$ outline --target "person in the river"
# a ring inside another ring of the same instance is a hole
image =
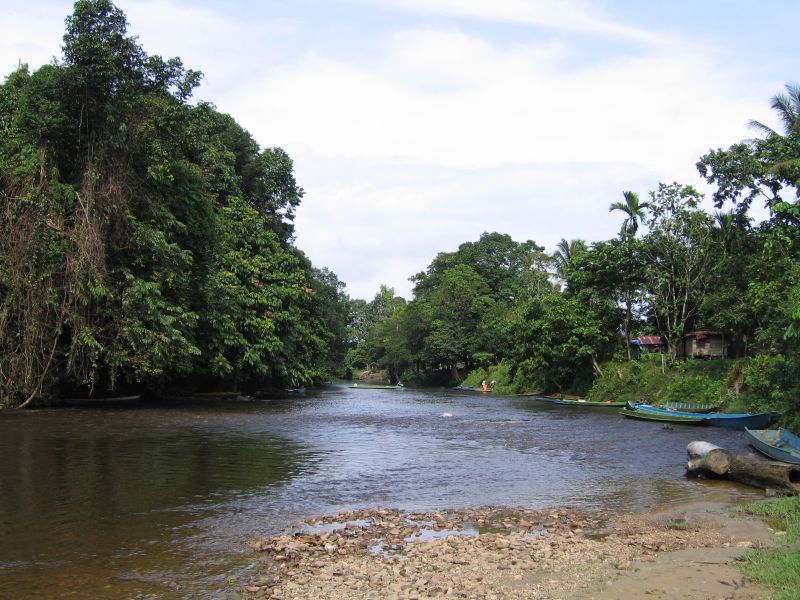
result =
[[[488,386],[486,380],[483,380],[481,385],[482,389],[484,392],[488,391]]]

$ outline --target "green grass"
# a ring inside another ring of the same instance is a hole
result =
[[[743,506],[742,510],[750,514],[760,516],[765,516],[774,529],[782,530],[786,532],[786,542],[788,543],[800,540],[800,496],[793,496],[764,501],[750,503]]]
[[[684,531],[688,529],[688,521],[684,518],[671,518],[666,521],[665,526],[668,529],[673,530]]]
[[[766,549],[748,551],[743,558],[742,569],[745,575],[752,580],[769,588],[775,592],[777,600],[800,600],[800,548],[797,543],[800,538],[800,496],[793,497],[746,504],[741,510],[748,513],[765,517],[772,528],[778,531],[785,531],[785,536],[775,545]]]

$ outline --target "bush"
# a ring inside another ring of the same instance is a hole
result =
[[[722,404],[726,390],[724,383],[718,380],[713,380],[709,377],[705,376],[689,376],[671,385],[665,392],[661,400],[665,402],[685,402],[703,404],[708,404],[716,406]]]
[[[482,381],[496,381],[495,392],[504,393],[515,393],[528,388],[517,389],[516,384],[516,380],[511,377],[511,366],[508,361],[504,360],[499,364],[475,369],[469,373],[461,384],[466,387],[480,387]]]

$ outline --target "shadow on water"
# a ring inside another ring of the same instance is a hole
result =
[[[97,597],[126,597],[141,586],[125,579],[138,578],[172,581],[171,569],[185,564],[194,552],[188,539],[229,553],[230,545],[217,543],[202,532],[202,520],[218,512],[221,504],[256,490],[268,497],[270,489],[297,475],[307,453],[301,445],[278,435],[253,435],[226,415],[218,416],[219,408],[198,408],[115,410],[58,410],[0,414],[0,596],[21,590],[46,597],[80,582],[82,594],[92,596],[86,582],[119,578],[109,589],[96,590]]]
[[[334,385],[303,396],[255,401],[207,401],[107,410],[72,409],[0,414],[0,596],[132,598],[154,594],[186,598],[225,587],[225,576],[252,559],[244,544],[251,537],[277,531],[311,514],[378,506],[420,510],[498,505],[542,507],[568,504],[577,508],[643,509],[658,504],[696,500],[715,494],[746,497],[749,492],[727,483],[709,484],[683,478],[686,443],[701,438],[740,453],[747,451],[741,432],[676,426],[668,432],[653,424],[622,419],[614,410],[557,406],[527,398],[464,394],[448,390],[354,390]]]

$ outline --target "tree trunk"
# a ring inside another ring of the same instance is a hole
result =
[[[599,377],[603,377],[603,372],[601,368],[594,355],[593,356],[592,354],[591,359],[592,366],[595,372]]]
[[[627,356],[628,362],[632,360],[631,340],[630,329],[630,324],[632,317],[632,308],[631,303],[628,299],[626,302],[626,311],[624,323],[625,335],[626,348],[627,352]]]
[[[730,451],[706,442],[696,441],[691,443],[686,447],[690,459],[687,464],[687,476],[729,479],[755,487],[792,495],[800,493],[800,466],[783,463],[749,455],[733,455]]]

